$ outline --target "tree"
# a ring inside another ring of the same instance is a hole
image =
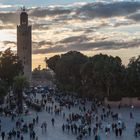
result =
[[[54,56],[49,59],[45,58],[45,62],[48,64],[49,68],[50,68],[54,71],[56,71],[56,66],[58,62],[59,64],[60,56],[58,55],[56,55]]]
[[[76,93],[81,96],[87,96],[91,97],[92,96],[107,97],[112,100],[118,100],[122,97],[125,97],[140,96],[139,92],[140,90],[140,56],[137,58],[132,58],[129,63],[127,68],[123,65],[121,60],[117,55],[116,57],[100,54],[96,55],[92,57],[87,57],[82,54],[79,52],[73,51],[71,51],[67,53],[60,56],[55,56],[47,60],[46,62],[48,62],[48,66],[54,71],[56,75],[57,87],[58,87],[63,91],[71,91]]]
[[[14,78],[16,75],[19,75],[19,73],[23,73],[23,69],[21,61],[18,59],[17,55],[13,53],[10,49],[9,47],[8,50],[7,48],[4,52],[0,52],[0,91],[1,95],[0,98],[1,100],[5,98],[4,97],[8,92],[10,88],[13,84]]]
[[[23,91],[25,87],[27,84],[27,80],[25,76],[21,75],[18,75],[20,76],[16,76],[14,79],[14,82],[13,87],[14,85],[15,94],[17,97],[17,102],[19,114],[20,113],[24,112],[23,111]]]
[[[3,52],[0,53],[0,79],[6,83],[9,87],[12,86],[14,79],[14,77],[18,75],[23,73],[23,67],[21,62],[18,58],[17,55],[16,55],[12,52],[10,48],[9,48]]]
[[[6,83],[4,83],[1,79],[0,82],[0,104],[3,103],[4,96],[6,95],[8,91]]]
[[[112,94],[114,97],[116,93],[117,97],[119,93],[121,88],[121,83],[122,83],[124,66],[122,65],[121,60],[119,57],[114,57],[106,55],[100,54],[89,58],[88,62],[84,64],[81,70],[81,74],[83,78],[84,84],[86,88],[87,92],[89,92],[89,94],[93,94],[93,96],[102,96],[112,97]]]
[[[81,86],[82,82],[82,79],[80,73],[81,66],[87,61],[87,57],[79,52],[73,51],[71,51],[69,52],[60,56],[57,55],[47,60],[48,67],[55,71],[56,77],[56,82],[58,87],[66,91],[74,92],[78,90]]]
[[[140,90],[140,56],[136,57],[138,58],[133,57],[131,58],[127,68],[126,71],[127,72],[126,83],[127,91],[126,91],[128,96],[131,97],[140,96],[139,92]]]

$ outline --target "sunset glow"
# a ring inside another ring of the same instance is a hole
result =
[[[0,50],[2,51],[9,47],[16,52],[16,27],[19,23],[19,14],[20,8],[23,4],[27,7],[27,11],[29,15],[29,24],[32,25],[32,37],[33,69],[39,65],[45,67],[44,57],[48,58],[56,54],[61,54],[71,50],[79,51],[89,56],[91,56],[99,53],[103,53],[114,56],[118,55],[122,58],[123,64],[127,64],[130,58],[134,56],[138,56],[140,51],[140,10],[140,1],[124,1],[126,0],[116,1],[112,0],[108,1],[89,0],[85,1],[81,1],[71,0],[68,2],[64,0],[60,2],[55,0],[49,2],[41,0],[42,1],[29,0],[31,1],[23,0],[19,1],[15,0],[9,2],[9,0],[1,0],[0,15]],[[112,10],[112,12],[109,11]]]

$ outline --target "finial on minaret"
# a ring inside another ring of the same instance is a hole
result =
[[[25,6],[21,7],[22,12],[25,12],[26,10]]]
[[[24,5],[23,8],[24,13],[26,10]]]

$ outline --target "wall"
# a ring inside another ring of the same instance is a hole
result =
[[[140,107],[140,99],[139,101],[137,97],[133,98],[123,97],[125,98],[123,98],[119,101],[108,101],[106,97],[104,103],[106,104],[104,105],[110,104],[112,106],[119,106],[117,105],[125,106],[129,106],[134,105],[132,106]]]

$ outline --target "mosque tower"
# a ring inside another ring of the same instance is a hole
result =
[[[25,8],[23,8],[21,13],[20,16],[20,25],[17,25],[17,54],[19,58],[22,62],[23,66],[23,71],[25,76],[29,82],[31,82],[32,68],[32,34],[31,32],[32,30],[30,25],[28,25],[28,15],[26,11],[25,12]]]

